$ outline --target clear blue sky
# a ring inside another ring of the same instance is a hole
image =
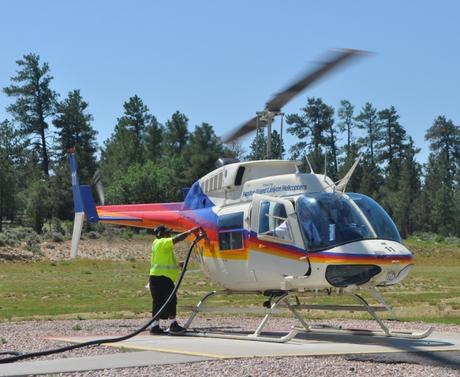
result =
[[[436,116],[444,115],[458,125],[460,121],[460,1],[367,1],[294,1],[290,0],[174,1],[83,1],[57,0],[39,1],[5,0],[0,2],[0,47],[0,88],[8,85],[17,68],[15,61],[30,52],[38,53],[43,61],[49,62],[54,79],[51,86],[64,98],[70,90],[80,89],[94,117],[93,127],[98,130],[100,143],[112,134],[116,120],[123,112],[122,103],[137,93],[162,124],[178,109],[190,118],[190,129],[204,121],[212,124],[219,136],[253,116],[275,92],[279,91],[328,49],[343,47],[372,51],[376,54],[347,67],[313,86],[285,107],[285,113],[295,113],[304,105],[308,96],[322,97],[325,102],[337,108],[341,99],[349,99],[359,110],[367,100],[379,109],[394,105],[401,116],[400,122],[423,150],[418,159],[424,162],[429,151],[423,135]],[[9,117],[4,108],[11,100],[0,92],[0,120]]]

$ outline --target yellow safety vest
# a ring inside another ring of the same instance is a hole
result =
[[[161,238],[153,241],[152,247],[150,275],[153,276],[165,276],[169,278],[173,281],[175,281],[179,274],[179,270],[177,262],[174,254],[173,247],[173,243],[172,238]]]

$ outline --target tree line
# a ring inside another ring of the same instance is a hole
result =
[[[96,142],[97,131],[92,127],[93,117],[79,89],[71,90],[64,99],[52,89],[53,79],[49,65],[41,62],[38,54],[27,54],[16,62],[18,69],[3,92],[12,102],[5,108],[10,117],[0,122],[0,232],[5,221],[30,226],[40,234],[45,222],[55,218],[63,220],[74,218],[67,159],[68,148],[76,147],[81,182],[90,183],[98,169],[104,185],[107,202],[115,204],[172,201],[182,201],[182,189],[213,169],[219,156],[250,160],[266,158],[266,140],[265,129],[258,129],[247,153],[238,144],[224,145],[210,124],[203,122],[190,131],[188,117],[178,110],[162,125],[138,95],[131,96],[124,103],[111,135],[101,146]],[[437,117],[425,133],[425,138],[430,144],[430,153],[426,164],[417,163],[416,156],[419,150],[400,122],[395,106],[378,110],[369,101],[359,111],[348,100],[342,100],[337,110],[320,99],[311,97],[299,113],[286,115],[287,131],[297,141],[286,150],[280,133],[273,131],[271,141],[272,158],[287,158],[301,160],[301,170],[321,172],[326,168],[328,175],[335,180],[343,177],[360,154],[362,159],[348,185],[348,191],[362,192],[378,200],[395,220],[403,236],[423,231],[439,233],[445,236],[460,236],[460,127],[442,115]]]

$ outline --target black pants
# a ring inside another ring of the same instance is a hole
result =
[[[150,276],[149,285],[152,298],[153,301],[152,306],[152,317],[158,312],[165,303],[172,292],[174,288],[174,282],[170,278],[163,276]],[[177,298],[175,294],[170,301],[163,310],[161,314],[157,319],[163,319],[174,318],[176,315]]]

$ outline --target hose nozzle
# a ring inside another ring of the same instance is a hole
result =
[[[197,235],[196,234],[196,239],[198,240],[205,239],[206,241],[210,241],[209,240],[207,236],[206,232],[203,227],[199,227],[199,231]]]

